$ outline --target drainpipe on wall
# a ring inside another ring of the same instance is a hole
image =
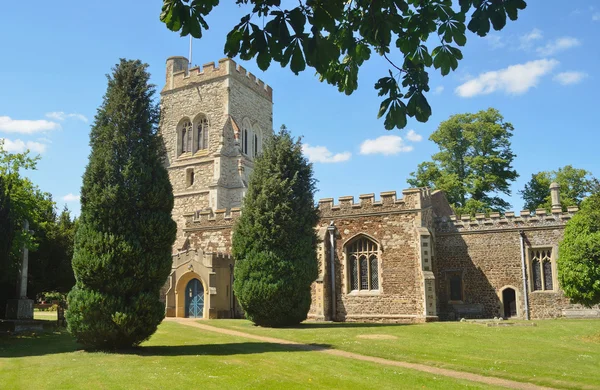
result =
[[[530,320],[529,312],[528,297],[527,282],[526,271],[525,248],[524,242],[525,240],[525,234],[523,230],[519,231],[520,236],[521,258],[522,271],[523,293],[524,299],[525,319]]]
[[[229,287],[230,289],[229,293],[230,303],[230,314],[231,318],[235,318],[234,301],[233,284],[234,278],[233,273],[234,265],[230,263],[229,267],[230,271],[230,283]]]
[[[329,233],[330,241],[330,259],[331,281],[331,318],[334,322],[336,318],[336,299],[335,276],[335,232],[336,228],[333,221],[331,221],[327,229]]]

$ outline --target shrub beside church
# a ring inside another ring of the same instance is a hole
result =
[[[114,349],[135,346],[150,337],[164,317],[164,304],[159,301],[160,289],[171,270],[171,249],[176,233],[176,225],[171,216],[173,205],[172,187],[163,164],[164,153],[160,137],[157,133],[159,110],[152,100],[155,90],[148,82],[150,75],[146,70],[147,66],[139,61],[121,60],[108,78],[108,87],[102,104],[98,110],[90,137],[91,152],[84,176],[81,194],[81,214],[72,263],[77,283],[68,296],[69,309],[67,316],[69,329],[79,342],[89,347]]]
[[[234,289],[236,296],[248,319],[261,326],[286,326],[298,324],[306,319],[311,303],[311,285],[317,276],[316,236],[314,229],[319,217],[313,199],[315,187],[311,166],[302,154],[301,142],[293,140],[288,131],[283,126],[281,131],[268,140],[262,155],[256,158],[247,193],[243,202],[242,213],[232,237],[232,251],[236,261]]]

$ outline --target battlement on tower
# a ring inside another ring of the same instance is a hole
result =
[[[345,216],[355,214],[363,214],[396,211],[415,211],[431,206],[431,191],[427,188],[410,188],[402,191],[402,197],[398,199],[396,191],[388,191],[380,193],[380,199],[376,201],[374,193],[360,195],[358,204],[354,202],[354,196],[343,196],[338,199],[338,203],[334,203],[334,198],[328,198],[320,199],[318,203],[318,207],[321,217],[328,217]]]
[[[195,212],[183,214],[186,222],[184,230],[219,228],[230,226],[232,226],[241,214],[241,210],[238,206],[237,208],[212,210],[210,209],[199,210]]]
[[[171,57],[167,59],[167,65],[166,84],[161,93],[166,93],[193,85],[207,82],[221,78],[232,77],[268,100],[272,102],[273,92],[271,87],[231,59],[227,58],[219,60],[217,64],[214,62],[205,63],[202,67],[198,66],[188,69],[189,63],[188,59],[184,57]]]
[[[544,209],[537,209],[534,214],[529,210],[522,210],[519,215],[512,211],[507,211],[503,215],[497,212],[491,213],[487,216],[480,212],[473,217],[469,215],[459,216],[454,215],[438,217],[435,221],[436,225],[436,232],[443,234],[445,233],[482,232],[491,230],[506,229],[529,229],[555,227],[562,227],[578,211],[578,207],[574,206],[568,208],[566,213],[559,208],[548,212]]]

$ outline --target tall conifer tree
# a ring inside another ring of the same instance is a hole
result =
[[[152,99],[156,89],[148,83],[150,75],[146,70],[147,66],[140,61],[122,60],[108,77],[108,88],[95,119],[90,138],[91,154],[83,179],[81,194],[81,215],[75,241],[74,255],[72,263],[77,283],[69,294],[67,318],[69,329],[79,342],[89,347],[114,349],[135,346],[150,337],[164,317],[164,304],[159,301],[159,292],[169,273],[172,262],[171,248],[176,236],[176,225],[171,216],[174,201],[170,181],[163,163],[164,151],[161,139],[157,132],[159,111]]]
[[[294,141],[288,131],[283,126],[281,131],[268,140],[262,155],[256,158],[247,194],[244,199],[242,214],[233,233],[233,255],[236,260],[234,290],[240,304],[251,321],[262,326],[282,326],[295,325],[306,319],[311,302],[311,284],[317,278],[316,237],[314,228],[318,220],[317,210],[314,203],[315,181],[312,175],[312,167],[303,155],[300,140]]]

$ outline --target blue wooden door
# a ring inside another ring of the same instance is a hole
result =
[[[203,318],[204,298],[204,292],[203,287],[201,283],[198,279],[193,279],[186,285],[185,305],[186,311],[184,316],[191,318]]]

